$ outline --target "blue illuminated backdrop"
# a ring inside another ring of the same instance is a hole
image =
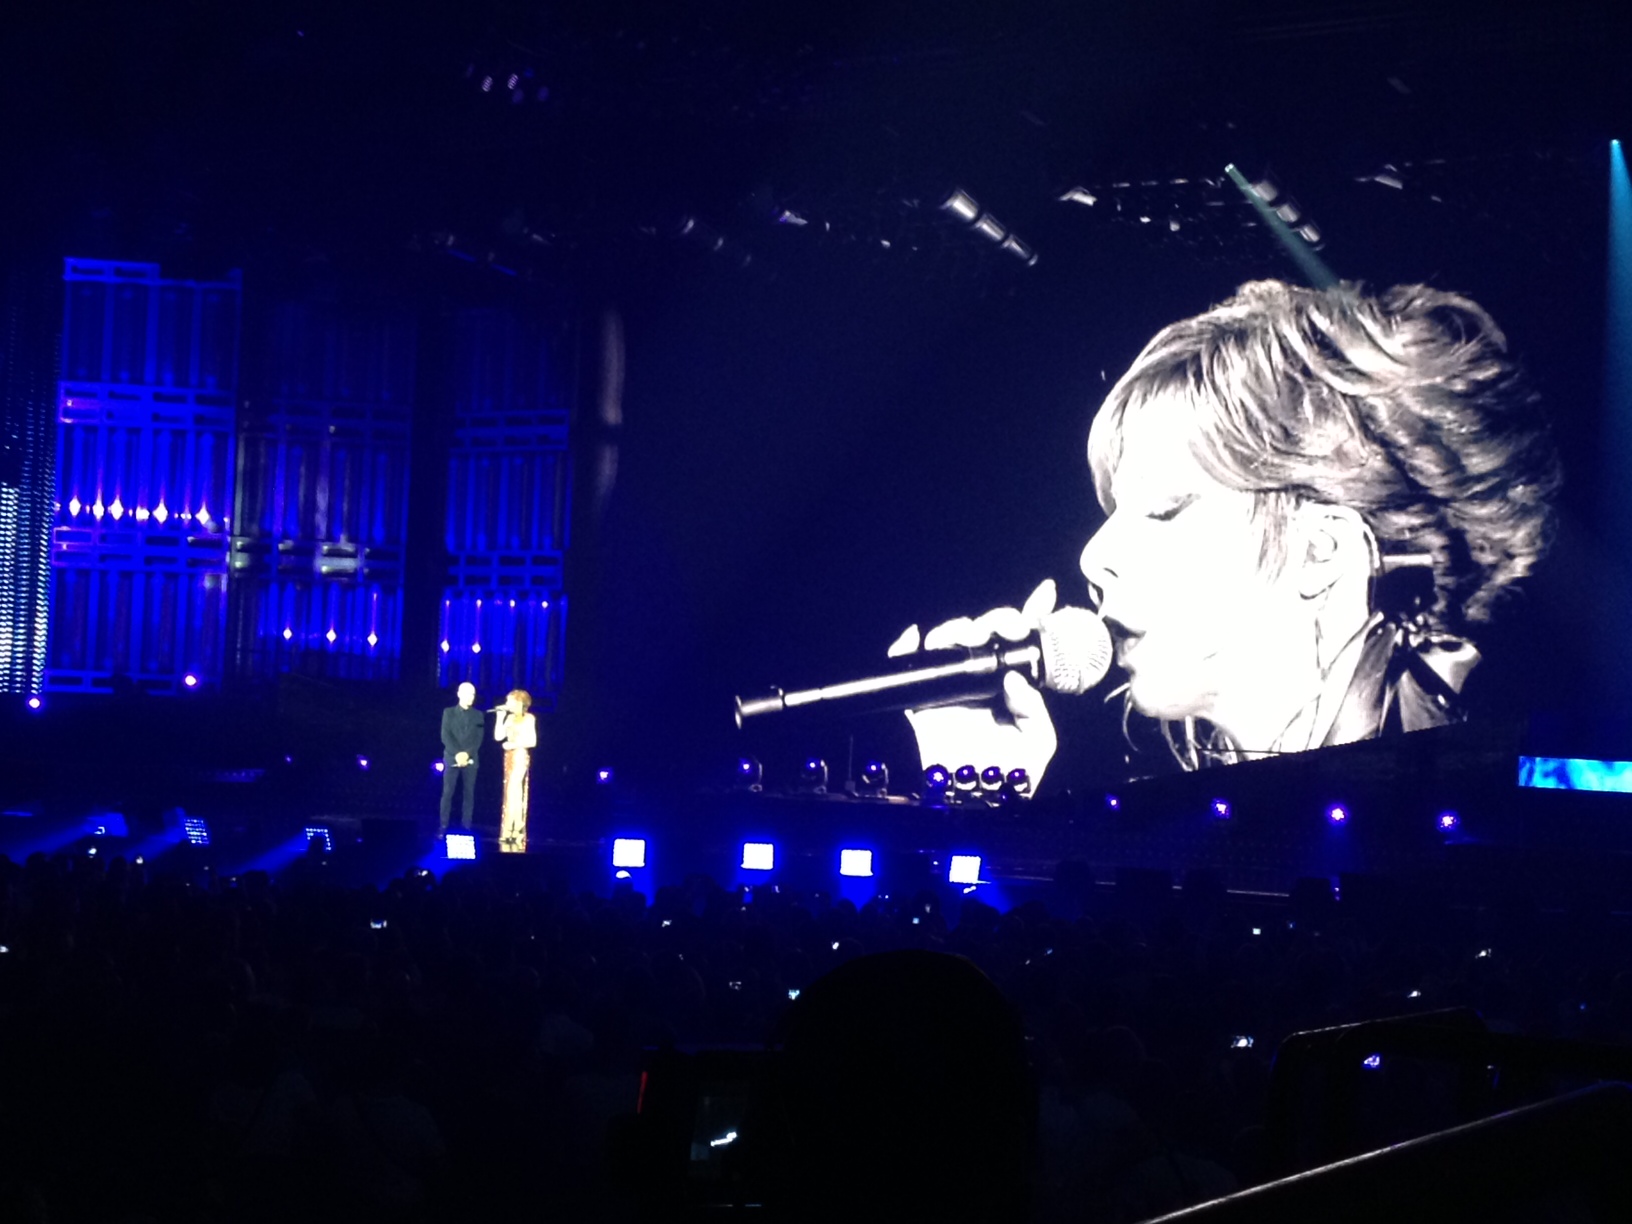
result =
[[[58,396],[58,480],[51,550],[53,583],[47,689],[89,691],[111,688],[119,675],[151,691],[177,691],[187,676],[212,682],[222,676],[228,521],[232,508],[240,291],[238,274],[211,283],[165,279],[156,265],[67,260],[61,377]]]
[[[569,483],[566,410],[559,370],[560,337],[546,327],[497,311],[471,310],[457,316],[453,349],[454,437],[449,456],[445,545],[450,567],[441,609],[439,680],[446,685],[472,680],[481,692],[494,695],[511,687],[526,687],[540,704],[548,704],[560,688],[564,615],[563,560],[567,542]]]
[[[264,677],[292,670],[334,677],[391,678],[399,671],[416,331],[412,319],[324,306],[285,304],[271,313],[261,397],[246,402],[240,416],[236,529],[232,538],[232,633],[236,669],[241,676]]]

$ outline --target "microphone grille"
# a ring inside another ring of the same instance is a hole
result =
[[[1073,695],[1085,694],[1105,676],[1112,662],[1114,650],[1109,633],[1100,617],[1087,609],[1067,606],[1048,614],[1044,619],[1039,636],[1043,653],[1043,685],[1050,690]]]

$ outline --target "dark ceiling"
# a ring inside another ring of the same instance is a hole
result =
[[[1013,276],[1020,263],[948,226],[934,205],[962,184],[1040,254],[1039,263],[1117,221],[1206,255],[1253,236],[1240,198],[1208,190],[1231,160],[1253,174],[1272,167],[1341,247],[1343,209],[1374,207],[1379,169],[1465,223],[1526,232],[1556,192],[1597,189],[1586,167],[1628,101],[1610,4],[1575,0],[1508,8],[1465,0],[1264,2],[773,5],[723,0],[694,3],[263,3],[251,6],[94,0],[39,10],[9,31],[0,58],[5,123],[0,207],[11,241],[97,254],[219,263],[369,261],[453,248],[523,275],[600,268],[674,244],[768,270],[850,248],[873,262],[934,275]],[[1073,185],[1093,188],[1097,212],[1058,200]]]

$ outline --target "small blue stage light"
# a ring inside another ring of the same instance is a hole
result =
[[[1460,823],[1458,812],[1447,810],[1440,813],[1437,818],[1437,827],[1443,831],[1451,831],[1456,829]]]
[[[749,870],[769,871],[774,868],[775,856],[774,845],[769,843],[744,842],[742,848],[741,868]]]
[[[1119,796],[1112,794],[1105,795],[1105,806],[1111,810],[1119,810],[1121,802]]]
[[[183,676],[183,684],[188,688],[195,688],[199,683],[198,677],[191,672]]]
[[[27,700],[27,707],[32,711],[39,711],[43,706],[43,700],[37,695],[31,695]]]
[[[125,837],[129,836],[127,818],[120,812],[105,812],[88,817],[85,826],[87,832],[92,836],[105,837]]]
[[[864,849],[841,849],[839,872],[841,876],[852,877],[871,877],[873,873],[873,851]]]
[[[950,861],[947,880],[953,884],[973,886],[980,883],[981,857],[977,855],[952,855]]]
[[[356,756],[357,765],[361,770],[366,771],[369,769],[369,759],[361,755]]]
[[[613,771],[609,768],[602,768],[597,771],[596,779],[597,783],[602,785],[609,784],[613,781],[614,776]]]
[[[924,783],[926,790],[931,793],[937,793],[944,792],[952,782],[950,771],[943,765],[936,764],[926,768],[924,772]]]
[[[1326,815],[1329,822],[1335,825],[1345,824],[1350,816],[1343,805],[1335,804],[1328,808]]]
[[[448,860],[475,860],[477,856],[476,849],[476,839],[473,835],[466,833],[448,833],[445,839],[445,852]]]
[[[1362,1060],[1362,1066],[1367,1069],[1373,1070],[1380,1069],[1382,1065],[1382,1055],[1373,1053]]]
[[[618,838],[613,840],[612,857],[612,867],[621,869],[646,867],[646,839]]]
[[[1232,807],[1228,800],[1221,798],[1216,798],[1211,801],[1210,809],[1213,816],[1218,819],[1230,819],[1232,815]]]

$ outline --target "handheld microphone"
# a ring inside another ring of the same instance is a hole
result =
[[[917,653],[903,658],[904,670],[813,689],[785,692],[778,689],[763,697],[735,699],[735,716],[739,729],[747,718],[818,705],[861,712],[928,708],[988,700],[1001,693],[1004,673],[1019,670],[1033,683],[1053,691],[1075,695],[1087,692],[1106,675],[1113,657],[1112,641],[1102,619],[1087,609],[1066,606],[1044,616],[1042,627],[1020,642],[996,640],[979,647]]]

